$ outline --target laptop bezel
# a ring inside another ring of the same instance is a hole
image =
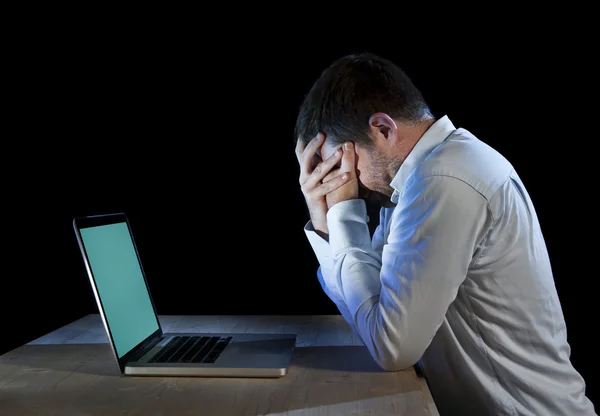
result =
[[[157,343],[163,335],[163,331],[145,273],[129,220],[125,213],[121,212],[117,213],[113,213],[89,216],[75,217],[72,222],[79,248],[84,264],[105,329],[109,339],[109,344],[119,368],[120,372],[124,374],[126,364],[135,356],[145,351]],[[158,327],[158,329],[143,340],[122,357],[119,357],[116,348],[115,343],[98,290],[93,272],[90,265],[86,249],[81,236],[81,229],[113,224],[125,223],[128,229],[140,268],[141,272]]]

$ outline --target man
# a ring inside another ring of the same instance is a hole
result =
[[[365,344],[375,361],[386,371],[407,369],[420,361],[442,415],[595,415],[593,404],[585,395],[585,382],[571,364],[565,323],[555,286],[545,243],[532,201],[515,170],[503,156],[463,128],[456,128],[448,117],[434,118],[421,94],[399,67],[380,57],[368,54],[345,57],[333,63],[314,84],[300,109],[296,127],[300,182],[311,218],[304,230],[320,264],[317,274],[323,289]],[[380,221],[371,239],[365,201],[380,204]]]

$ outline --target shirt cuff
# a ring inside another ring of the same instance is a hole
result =
[[[369,229],[367,223],[368,219],[366,205],[365,201],[361,199],[354,199],[343,201],[336,204],[328,210],[327,217],[327,223],[329,231],[329,243],[333,255],[336,256],[342,250],[352,247],[371,247],[371,238]]]
[[[316,256],[318,261],[321,266],[328,269],[331,268],[332,257],[331,248],[328,242],[319,235],[314,229],[311,221],[309,221],[304,228],[305,233],[310,244]]]

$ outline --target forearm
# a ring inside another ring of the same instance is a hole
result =
[[[371,253],[360,251],[354,251],[341,255],[335,260],[334,273],[338,276],[339,286],[344,297],[343,301],[347,308],[349,317],[360,336],[376,362],[385,370],[400,370],[412,366],[421,356],[426,345],[430,340],[425,339],[429,332],[425,329],[422,333],[419,326],[415,324],[418,314],[406,312],[410,308],[414,309],[414,305],[410,305],[411,301],[404,296],[391,284],[390,279],[386,279],[388,284],[383,286],[380,280],[381,268],[378,258]],[[442,313],[437,315],[444,317]]]
[[[337,289],[337,285],[335,281],[335,275],[333,271],[334,262],[331,253],[331,249],[327,241],[322,238],[316,231],[310,221],[305,227],[305,232],[319,263],[319,267],[317,271],[317,278],[324,292],[336,306],[343,317],[350,326],[355,334],[360,338],[361,337],[355,325],[353,317]]]
[[[321,285],[324,292],[328,297],[336,306],[342,316],[349,325],[355,334],[362,340],[362,338],[354,322],[354,319],[350,311],[344,302],[339,296],[336,292],[332,292],[325,282],[323,276],[323,267],[319,267],[317,273],[318,279]],[[330,269],[326,273],[330,274],[334,272]]]
[[[336,280],[329,286],[335,286],[340,298],[339,303],[343,304],[348,312],[346,318],[356,330],[376,361],[383,369],[390,370],[409,367],[420,358],[420,352],[414,353],[406,341],[406,332],[398,331],[402,327],[407,327],[401,323],[406,318],[401,312],[401,308],[392,295],[392,302],[388,302],[384,311],[380,303],[382,260],[381,255],[371,247],[371,241],[366,220],[366,207],[362,201],[346,201],[331,211],[331,231],[333,235],[331,246],[333,254],[333,273]]]

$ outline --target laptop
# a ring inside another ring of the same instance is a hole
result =
[[[164,333],[158,318],[136,245],[130,222],[124,212],[112,214],[73,218],[73,226],[83,260],[114,357],[122,374],[134,376],[264,377],[283,377],[287,372],[296,343],[296,334],[220,333]]]

